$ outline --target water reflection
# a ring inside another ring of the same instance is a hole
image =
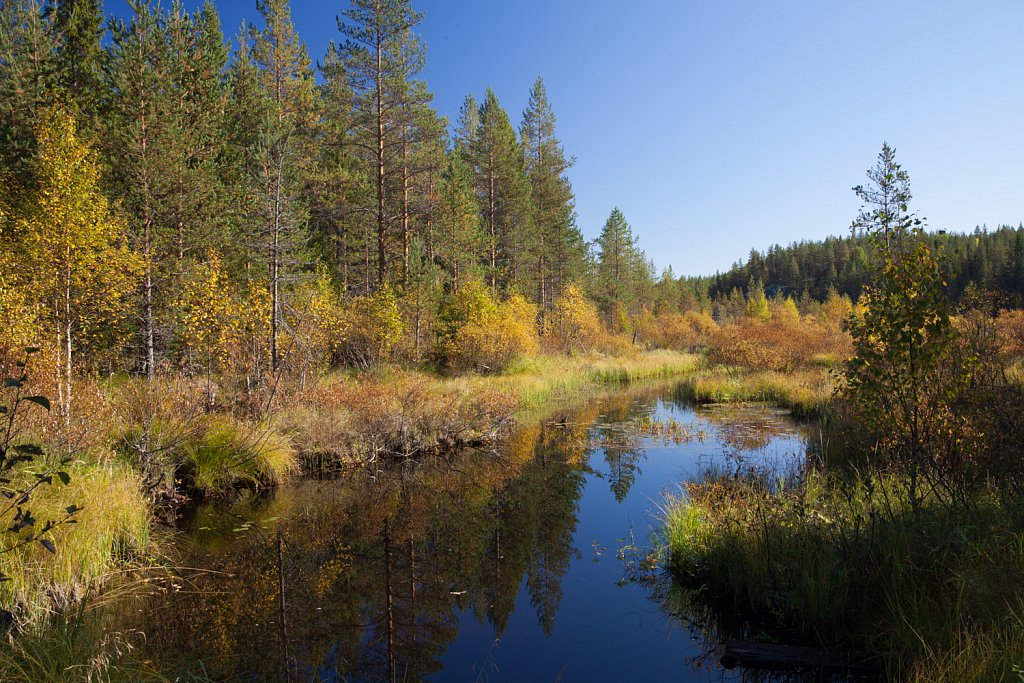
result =
[[[765,411],[743,415],[721,410],[695,412],[663,389],[601,397],[578,409],[529,422],[515,431],[496,453],[472,452],[447,460],[400,464],[352,474],[340,481],[307,481],[281,489],[272,496],[243,500],[228,508],[204,507],[183,523],[184,537],[176,544],[181,566],[201,569],[184,571],[180,589],[145,600],[132,618],[147,635],[148,656],[220,679],[277,680],[289,673],[299,680],[418,680],[445,675],[461,681],[469,671],[497,674],[499,667],[488,662],[493,647],[478,651],[453,674],[452,645],[471,623],[485,624],[495,645],[504,637],[514,616],[532,608],[537,632],[551,638],[570,577],[579,575],[633,523],[621,517],[621,505],[643,478],[646,497],[681,480],[688,471],[668,453],[677,444],[691,444],[694,459],[731,450],[746,455],[764,450],[775,437],[796,439],[795,425]],[[610,601],[618,587],[601,576],[587,585],[591,600]],[[604,539],[577,538],[583,517],[591,523]],[[503,658],[529,658],[537,653],[502,644]],[[588,635],[581,632],[575,662],[587,656]],[[615,635],[622,644],[652,636],[651,632]],[[643,473],[653,453],[660,457],[654,476]],[[664,645],[672,659],[683,647],[677,640]],[[597,630],[618,628],[613,621],[588,626]],[[602,480],[611,492],[597,496]],[[652,427],[659,420],[678,427]],[[277,534],[285,541],[279,556]]]

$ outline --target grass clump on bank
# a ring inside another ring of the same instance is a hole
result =
[[[57,552],[49,552],[38,544],[30,544],[0,553],[0,574],[9,578],[0,584],[0,598],[22,626],[33,623],[38,617],[77,603],[88,592],[99,587],[114,567],[140,556],[148,547],[150,532],[150,505],[142,493],[138,479],[130,467],[107,458],[96,462],[78,460],[68,467],[70,482],[66,485],[38,489],[31,502],[33,514],[40,519],[58,519],[70,504],[82,508],[75,515],[75,524],[60,525],[50,533]],[[16,539],[6,538],[8,544]]]
[[[787,372],[718,367],[694,373],[683,381],[682,386],[692,400],[699,403],[765,402],[788,408],[796,415],[805,416],[820,414],[832,397],[834,390],[834,379],[825,368],[806,368]]]
[[[834,652],[854,652],[877,663],[890,678],[916,671],[955,680],[954,671],[972,672],[965,680],[997,680],[1009,676],[1024,660],[1024,639],[1018,629],[1024,601],[1024,508],[1006,504],[994,490],[978,496],[969,515],[932,495],[915,508],[908,500],[909,483],[899,475],[881,473],[840,481],[817,471],[794,481],[752,471],[738,477],[714,474],[687,486],[683,495],[669,502],[664,512],[664,539],[670,570],[684,585],[702,587],[702,601],[726,620],[747,622],[745,638],[765,629],[781,641],[823,645]]]
[[[204,493],[222,492],[234,488],[252,488],[260,486],[272,486],[283,481],[298,470],[296,452],[287,438],[269,425],[243,422],[224,415],[215,415],[205,419],[192,439],[181,445],[183,461],[180,469],[186,472],[192,486]]]

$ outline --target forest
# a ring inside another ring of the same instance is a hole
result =
[[[596,564],[607,561],[669,621],[691,631],[724,667],[735,641],[818,648],[841,673],[894,680],[1016,680],[1024,666],[1024,385],[1024,227],[935,230],[916,211],[908,174],[886,142],[854,192],[863,209],[829,238],[755,250],[724,273],[658,272],[620,208],[586,240],[570,179],[575,159],[560,141],[553,99],[538,75],[522,114],[509,114],[491,87],[467,95],[454,122],[439,114],[424,78],[423,14],[407,0],[348,0],[323,13],[338,26],[324,54],[309,55],[286,0],[257,0],[252,21],[227,38],[216,6],[129,0],[127,15],[106,14],[99,0],[6,0],[0,4],[0,373],[0,631],[0,678],[7,680],[337,680],[407,680],[468,674],[445,657],[472,617],[493,630],[488,659],[515,617],[521,586],[550,644],[588,542]],[[621,507],[648,484],[642,463],[662,445],[699,448],[707,439],[732,459],[679,475],[663,489],[650,539],[611,529],[618,552],[580,536],[595,479]],[[801,462],[787,469],[756,460],[774,438],[798,439]],[[174,597],[184,585],[196,590],[194,603]]]

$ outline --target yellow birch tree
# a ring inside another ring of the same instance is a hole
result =
[[[54,370],[60,413],[67,425],[71,423],[73,353],[91,337],[105,335],[123,319],[134,283],[135,259],[127,245],[125,224],[112,210],[99,188],[100,168],[89,146],[77,137],[74,117],[62,109],[56,108],[44,113],[38,129],[38,150],[35,162],[35,184],[26,201],[16,230],[20,243],[19,256],[25,282],[32,290],[42,310],[41,321],[53,343]]]

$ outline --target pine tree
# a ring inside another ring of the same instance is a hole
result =
[[[112,186],[127,210],[133,241],[143,257],[144,268],[140,307],[141,367],[152,378],[164,339],[174,336],[166,328],[173,324],[168,297],[188,269],[186,256],[227,245],[219,163],[223,149],[224,72],[226,53],[216,13],[208,3],[195,15],[185,14],[178,5],[169,12],[155,11],[148,3],[132,1],[133,19],[115,22],[109,56],[109,114],[105,123],[105,147],[112,166]]]
[[[354,97],[358,135],[356,142],[363,151],[363,161],[373,179],[373,204],[364,208],[372,216],[376,231],[376,266],[378,287],[389,277],[389,247],[396,231],[401,244],[403,280],[408,276],[408,248],[411,235],[409,191],[412,173],[409,162],[415,137],[415,122],[419,108],[428,104],[430,97],[423,83],[413,80],[424,64],[423,46],[412,30],[422,20],[422,14],[413,11],[408,0],[356,0],[339,16],[339,30],[345,39],[341,55]]]
[[[478,114],[478,128],[467,154],[474,168],[476,192],[487,237],[487,276],[493,295],[515,283],[518,266],[516,252],[528,238],[530,222],[529,187],[522,158],[513,128],[506,111],[502,108],[493,90],[488,88]]]
[[[542,79],[538,77],[532,89],[520,131],[522,151],[531,188],[532,223],[534,235],[530,245],[538,304],[544,307],[550,306],[554,294],[581,272],[586,247],[575,223],[574,200],[570,183],[565,173],[574,161],[567,159],[555,134],[555,119]]]
[[[155,375],[157,357],[157,324],[161,279],[157,270],[169,239],[157,221],[158,198],[165,195],[169,159],[161,139],[168,123],[164,118],[167,109],[163,87],[168,78],[165,50],[166,42],[161,21],[146,2],[135,0],[130,5],[134,14],[130,22],[114,23],[110,75],[113,107],[107,138],[108,155],[114,160],[114,181],[128,215],[133,244],[141,259],[142,273],[140,312],[142,369],[150,379]]]

